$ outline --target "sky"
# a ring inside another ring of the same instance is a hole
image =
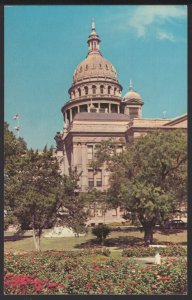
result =
[[[133,87],[142,97],[144,103],[143,110],[143,118],[173,118],[187,113],[187,7],[183,5],[113,5],[96,5],[36,6],[5,6],[4,63],[4,102],[4,120],[8,122],[10,130],[14,131],[17,122],[12,117],[18,113],[20,117],[20,136],[24,138],[29,148],[38,149],[43,149],[45,145],[55,147],[54,137],[57,131],[63,131],[63,116],[60,109],[69,99],[68,90],[72,83],[73,74],[78,64],[85,59],[88,51],[87,38],[91,31],[91,21],[93,16],[95,20],[96,30],[101,39],[101,54],[112,63],[117,71],[119,83],[123,86],[122,96],[128,91],[130,79],[133,83]]]

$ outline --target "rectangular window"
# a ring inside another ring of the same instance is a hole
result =
[[[102,171],[101,170],[97,170],[95,177],[96,185],[97,187],[101,187],[102,185]]]
[[[88,162],[92,161],[93,159],[93,145],[88,145],[87,148]]]
[[[90,209],[90,215],[91,217],[95,217],[95,209],[96,208],[92,207]]]
[[[97,214],[98,217],[102,217],[103,215],[103,210],[102,209],[98,209]]]
[[[138,108],[133,108],[133,107],[129,109],[130,116],[133,117],[138,117]]]
[[[88,186],[89,188],[93,188],[94,186],[94,179],[93,170],[88,170]]]

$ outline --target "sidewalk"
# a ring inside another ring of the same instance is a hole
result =
[[[143,261],[147,263],[155,263],[155,257],[139,257],[141,258],[135,257],[129,257],[135,260]],[[163,260],[168,259],[173,259],[182,258],[179,256],[177,257],[164,257],[160,258]],[[187,257],[184,257],[186,261],[187,261]]]

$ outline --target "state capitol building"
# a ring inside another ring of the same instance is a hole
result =
[[[118,80],[116,69],[108,60],[103,57],[100,48],[100,38],[96,31],[95,24],[92,20],[92,29],[87,41],[88,45],[88,53],[85,59],[77,67],[74,73],[72,85],[69,89],[69,101],[65,103],[61,110],[63,114],[64,122],[64,129],[63,133],[58,132],[55,138],[57,145],[56,154],[58,158],[62,172],[67,175],[76,168],[77,172],[81,173],[79,183],[80,191],[85,192],[94,188],[103,191],[109,188],[109,174],[103,166],[94,173],[89,163],[94,159],[97,144],[104,140],[112,139],[116,142],[117,152],[121,152],[124,143],[128,143],[130,137],[135,138],[152,130],[157,129],[169,129],[180,128],[187,129],[187,114],[173,119],[159,118],[144,118],[142,115],[142,107],[144,103],[140,94],[135,91],[131,81],[130,82],[129,90],[122,95],[122,87]],[[86,224],[93,224],[119,222],[125,221],[123,218],[123,212],[119,209],[115,209],[105,212],[95,206],[91,210],[91,218]]]

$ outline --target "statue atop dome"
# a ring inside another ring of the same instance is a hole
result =
[[[100,53],[100,45],[99,45],[101,41],[99,35],[96,33],[95,28],[95,22],[93,17],[92,20],[92,29],[87,42],[89,47],[89,51],[88,55],[93,52],[97,52]]]

